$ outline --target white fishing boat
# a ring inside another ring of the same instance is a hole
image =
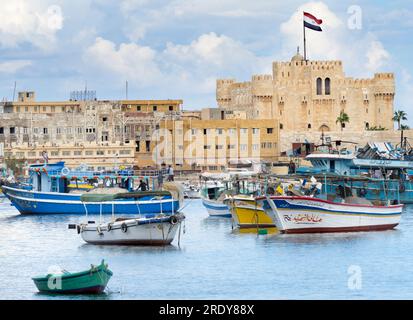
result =
[[[224,202],[225,199],[228,192],[228,188],[220,181],[207,181],[201,189],[200,196],[201,194],[202,203],[205,208],[210,216],[221,217],[226,217],[231,218],[231,213],[228,206]]]
[[[178,231],[182,222],[186,218],[183,214],[178,212],[171,215],[157,214],[152,217],[139,215],[138,208],[136,210],[137,218],[115,218],[113,199],[117,195],[83,195],[81,200],[85,203],[106,204],[112,204],[112,220],[107,223],[103,223],[101,214],[99,224],[94,221],[90,221],[76,225],[69,225],[69,228],[76,228],[84,241],[91,244],[106,245],[169,245],[174,239]]]
[[[200,189],[196,185],[192,184],[189,182],[185,182],[181,185],[183,185],[183,193],[185,198],[190,199],[199,199],[200,197]]]
[[[267,214],[273,217],[275,224],[280,232],[285,233],[315,233],[338,232],[371,231],[377,231],[393,229],[399,224],[402,212],[403,205],[378,204],[374,205],[368,200],[356,197],[350,197],[345,199],[340,203],[307,196],[262,196],[257,198],[257,202],[263,207]]]

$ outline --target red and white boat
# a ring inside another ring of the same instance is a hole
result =
[[[311,197],[301,196],[264,196],[256,198],[258,202],[273,219],[279,231],[283,233],[316,233],[339,232],[370,231],[377,231],[393,229],[399,224],[402,212],[403,205],[374,205],[367,200],[355,197],[347,198],[341,203]]]

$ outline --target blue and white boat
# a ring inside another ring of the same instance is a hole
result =
[[[324,149],[320,149],[305,158],[312,163],[312,167],[299,167],[296,172],[299,175],[311,175],[323,180],[324,187],[324,192],[330,195],[335,195],[340,192],[339,187],[343,185],[343,181],[350,188],[356,191],[358,196],[374,201],[374,200],[383,201],[390,199],[395,202],[408,204],[413,202],[413,182],[410,178],[413,168],[413,163],[412,152],[404,149],[396,149],[389,143],[369,143],[363,148],[359,149],[354,153],[346,149],[338,150],[331,149],[331,145]],[[346,182],[346,177],[351,177],[350,182]]]
[[[134,179],[141,177],[134,177],[132,172],[124,175],[84,171],[73,171],[65,167],[64,162],[60,162],[55,164],[33,165],[29,167],[31,190],[15,185],[2,187],[3,192],[21,214],[112,214],[114,209],[118,214],[134,214],[138,213],[149,217],[160,213],[167,214],[175,214],[181,206],[183,201],[183,195],[179,187],[164,183],[164,191],[148,192],[127,192],[133,190]],[[70,181],[79,181],[101,181],[107,186],[112,184],[124,186],[126,191],[112,201],[103,204],[90,202],[86,203],[81,201],[82,193],[68,193]]]

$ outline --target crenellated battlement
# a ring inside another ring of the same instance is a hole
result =
[[[374,76],[375,79],[392,80],[394,79],[394,73],[375,73]]]
[[[217,79],[217,85],[230,85],[236,82],[236,80],[234,79]]]
[[[266,75],[254,75],[252,76],[252,80],[253,82],[268,81],[272,81],[273,79],[272,75],[264,74]]]

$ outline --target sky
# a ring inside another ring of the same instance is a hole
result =
[[[413,64],[412,60],[413,2],[397,0],[392,1],[368,0],[337,1],[257,0],[19,0],[0,0],[0,93],[3,99],[12,100],[15,82],[18,91],[34,90],[39,101],[69,100],[71,91],[85,89],[96,90],[98,99],[124,99],[126,95],[126,81],[128,81],[128,99],[183,99],[185,110],[216,106],[215,93],[216,78],[232,78],[246,82],[255,74],[271,74],[271,61],[289,61],[300,45],[302,52],[302,11],[308,11],[323,21],[323,32],[307,31],[308,58],[314,60],[343,60],[346,76],[357,78],[370,78],[377,72],[394,72],[396,76],[396,92],[395,109],[405,110],[411,116],[408,124],[413,125],[413,107],[410,96],[413,92]]]

